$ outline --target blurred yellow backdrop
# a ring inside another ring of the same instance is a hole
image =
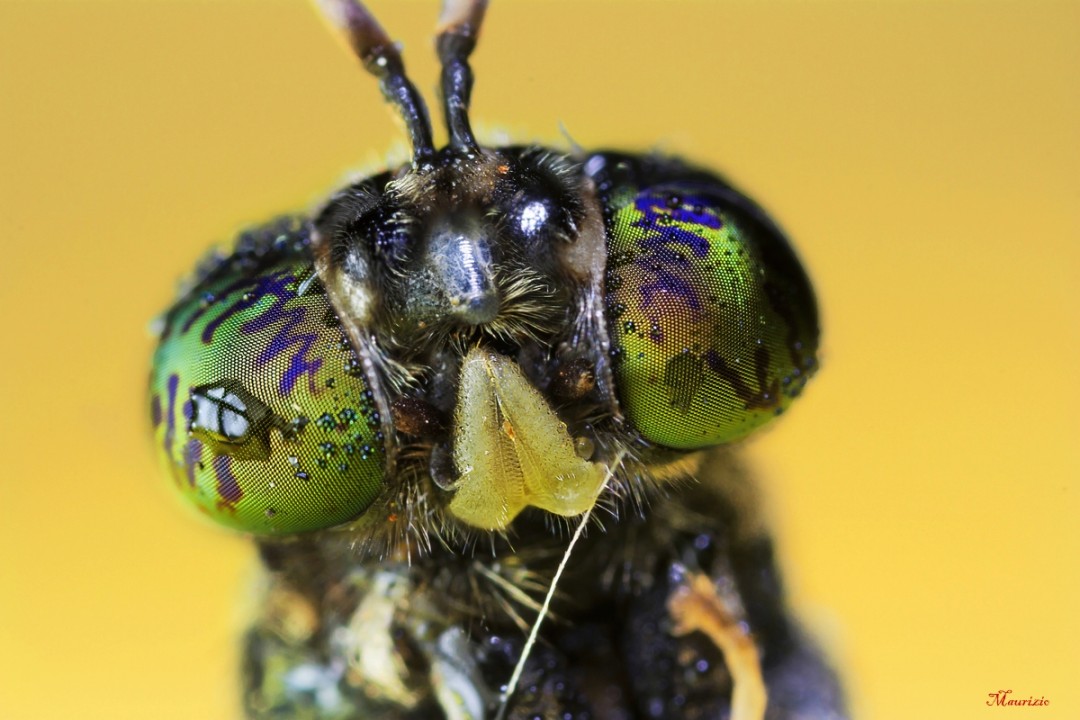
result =
[[[1074,2],[557,2],[495,1],[477,54],[474,117],[480,127],[561,144],[560,123],[581,146],[671,150],[721,170],[766,205],[792,234],[819,288],[826,332],[823,372],[783,423],[747,449],[761,476],[794,604],[845,675],[854,711],[862,718],[1080,718],[1080,511],[1080,297],[1080,5]],[[403,139],[372,82],[332,40],[307,3],[287,1],[179,2],[0,2],[0,218],[3,248],[0,458],[0,718],[220,719],[236,717],[236,637],[253,562],[248,543],[203,524],[174,504],[151,456],[144,389],[151,343],[146,325],[210,243],[282,210],[307,208],[353,168],[378,166]],[[430,40],[437,10],[432,2],[371,2],[390,32],[404,41],[411,74],[426,91],[436,78]],[[987,708],[987,694],[1002,689],[1051,701],[1040,708]]]

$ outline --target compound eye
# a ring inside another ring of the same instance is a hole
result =
[[[298,259],[282,261],[254,272],[227,274],[184,299],[169,313],[153,363],[150,393],[156,445],[180,493],[201,511],[226,526],[247,532],[276,535],[318,530],[347,522],[366,510],[383,488],[386,462],[380,419],[365,377],[309,261]]]
[[[614,378],[624,413],[647,440],[671,448],[696,449],[738,440],[785,410],[802,389],[815,368],[819,334],[815,300],[807,277],[783,235],[752,203],[723,185],[675,183],[643,190],[613,211],[609,228],[606,285],[607,314],[614,352]]]

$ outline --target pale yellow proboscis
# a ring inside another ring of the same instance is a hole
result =
[[[541,394],[528,380],[516,362],[495,352],[474,348],[464,360],[460,378],[459,401],[454,416],[459,435],[454,446],[454,463],[461,471],[455,495],[448,507],[455,517],[474,527],[490,530],[503,530],[525,507],[534,506],[560,516],[575,517],[591,509],[606,480],[607,470],[604,464],[583,459],[575,450],[575,444],[566,427]]]

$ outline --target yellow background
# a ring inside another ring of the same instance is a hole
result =
[[[495,1],[478,51],[474,117],[480,127],[560,143],[559,122],[581,146],[670,150],[722,170],[770,209],[794,238],[819,288],[825,328],[824,371],[776,430],[750,445],[779,541],[792,600],[845,675],[853,708],[862,718],[1080,718],[1080,498],[1080,297],[1080,4],[1060,2],[529,2]],[[380,165],[403,137],[376,91],[304,2],[114,2],[0,2],[0,404],[0,718],[210,719],[235,717],[235,646],[253,556],[246,542],[205,525],[175,505],[151,455],[144,388],[151,343],[146,326],[210,243],[282,210],[309,207],[351,168]],[[409,68],[421,89],[433,87],[433,2],[373,2],[385,25],[406,43]],[[1010,687],[1016,696],[1047,697],[1047,708],[989,708],[986,694]]]

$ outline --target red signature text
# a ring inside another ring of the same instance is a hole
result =
[[[1047,698],[1030,696],[1026,698],[1014,698],[1009,696],[1013,693],[1012,689],[994,691],[988,694],[989,698],[986,702],[986,706],[1026,706],[1030,707],[1035,706],[1047,706],[1051,703]]]

